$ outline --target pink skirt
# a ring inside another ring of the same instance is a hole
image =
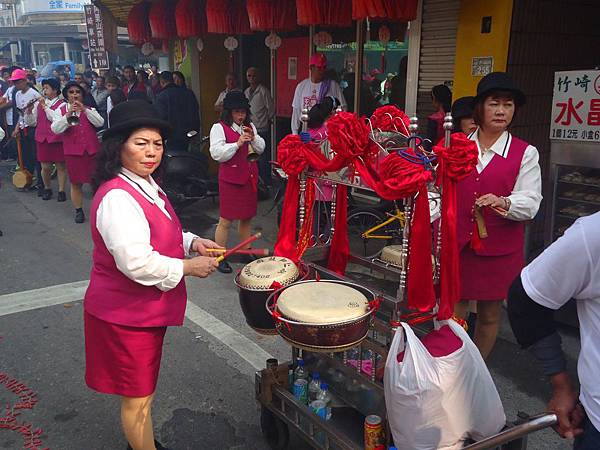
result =
[[[155,392],[159,372],[166,327],[133,327],[114,324],[104,321],[84,311],[84,326],[86,361],[85,381],[89,388],[102,393],[111,394],[129,397],[145,397]]]
[[[239,185],[219,180],[220,217],[229,220],[247,220],[256,216],[257,210],[257,193],[250,181],[244,185]]]
[[[46,142],[37,142],[37,160],[44,163],[59,162],[65,162],[65,157],[63,151],[63,147],[61,142],[56,142],[52,143]]]
[[[493,256],[479,256],[467,245],[460,253],[461,300],[488,301],[496,301],[506,299],[508,290],[513,281],[519,274],[524,265],[524,256],[522,250],[509,255]]]
[[[65,155],[66,166],[70,182],[73,184],[83,184],[90,183],[96,167],[95,155],[90,155],[86,153],[82,155]]]

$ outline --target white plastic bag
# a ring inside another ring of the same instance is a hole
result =
[[[467,438],[477,441],[496,433],[504,427],[506,419],[501,401],[491,376],[477,348],[462,327],[453,320],[436,322],[436,330],[446,324],[463,344],[458,350],[444,357],[432,357],[407,323],[403,323],[396,333],[387,358],[384,379],[385,399],[388,419],[396,447],[400,450],[411,450],[460,449]],[[397,354],[404,350],[403,362],[397,362]]]

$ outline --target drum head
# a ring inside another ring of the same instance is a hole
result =
[[[298,268],[289,258],[274,256],[258,259],[246,265],[241,271],[238,278],[238,284],[244,288],[258,290],[267,290],[271,288],[273,282],[276,282],[283,286],[287,286],[296,280],[300,274]]]
[[[383,248],[380,257],[381,260],[385,262],[400,268],[403,266],[402,261],[402,245],[390,245]]]
[[[359,318],[368,312],[368,301],[366,296],[358,290],[345,284],[325,281],[301,282],[291,286],[282,291],[277,301],[277,308],[282,315],[294,321],[316,324],[331,324],[349,321]]]

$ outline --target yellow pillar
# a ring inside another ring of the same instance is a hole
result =
[[[459,14],[459,18],[456,47],[455,71],[453,89],[453,100],[464,96],[475,95],[477,84],[483,76],[472,75],[473,58],[493,57],[493,71],[505,71],[507,65],[513,4],[513,0],[462,0]],[[491,32],[482,34],[482,22],[484,18],[491,18]]]

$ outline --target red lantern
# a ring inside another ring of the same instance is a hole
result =
[[[398,21],[407,22],[416,18],[417,6],[418,0],[352,0],[352,18],[358,20],[367,18],[378,19],[385,19],[391,21]]]
[[[175,17],[177,32],[177,36],[180,38],[186,38],[202,36],[207,33],[206,25],[205,0],[180,0],[177,4],[175,11]]]
[[[251,30],[258,31],[293,31],[296,27],[296,8],[294,0],[247,0],[247,8],[250,25]]]
[[[209,33],[228,34],[247,34],[251,33],[250,25],[245,0],[206,0],[206,7],[207,29]]]
[[[297,0],[296,4],[297,10],[297,21],[299,25],[325,25],[339,27],[346,27],[351,26],[352,20],[352,10],[348,8],[348,4],[346,0]]]
[[[136,45],[140,45],[151,40],[152,36],[151,30],[148,18],[151,5],[150,3],[144,1],[133,6],[128,15],[127,25],[130,42]]]
[[[175,22],[175,9],[176,3],[168,0],[158,0],[152,4],[149,15],[149,20],[153,38],[167,40],[177,37],[177,30]]]

